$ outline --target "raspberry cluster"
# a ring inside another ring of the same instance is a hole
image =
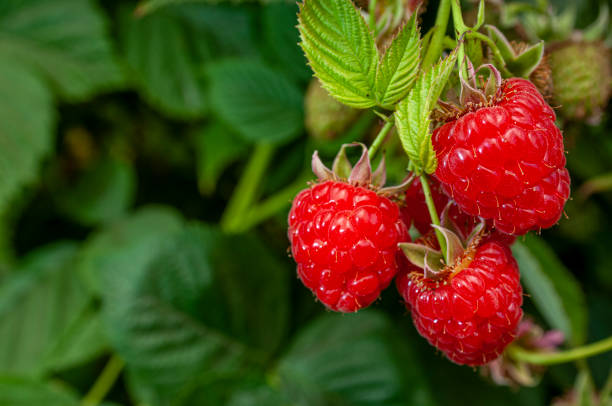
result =
[[[289,216],[289,239],[299,278],[331,311],[354,312],[373,303],[394,278],[419,333],[455,363],[475,366],[485,364],[497,358],[514,338],[522,315],[522,292],[517,264],[509,248],[517,235],[554,225],[559,219],[570,192],[561,133],[555,125],[555,115],[533,84],[526,80],[515,78],[503,81],[495,97],[482,104],[471,104],[434,131],[432,142],[439,162],[433,178],[429,179],[433,205],[442,218],[441,225],[432,226],[421,181],[408,182],[400,188],[381,189],[385,176],[372,174],[366,148],[356,168],[341,168],[345,159],[343,147],[334,163],[334,171],[327,169],[314,153],[313,168],[320,180],[296,195]],[[408,231],[410,227],[422,236],[412,243]]]

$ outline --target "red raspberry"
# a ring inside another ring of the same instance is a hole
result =
[[[432,345],[441,350],[452,362],[474,366],[485,364],[497,358],[508,344],[514,339],[517,326],[522,316],[522,291],[517,264],[506,245],[495,241],[489,241],[465,252],[456,265],[446,270],[437,279],[426,278],[422,270],[402,260],[402,269],[396,279],[396,285],[410,311],[415,325],[420,334]]]
[[[416,179],[406,191],[405,196],[405,203],[401,209],[401,213],[404,223],[408,226],[412,223],[422,236],[428,235],[433,233],[430,215],[426,203],[420,179]],[[480,222],[478,218],[467,214],[460,210],[458,206],[453,203],[449,209],[448,214],[450,218],[457,226],[465,238],[470,234],[474,227]],[[450,200],[448,196],[443,193],[440,183],[434,178],[430,178],[429,183],[432,196],[437,212],[441,213],[447,205]],[[515,240],[515,236],[499,232],[496,230],[491,230],[493,221],[488,220],[487,225],[490,236],[487,238],[493,238],[510,246]]]
[[[520,235],[530,230],[550,227],[558,221],[570,192],[569,174],[566,169],[562,134],[554,124],[555,115],[533,84],[524,79],[514,78],[505,81],[500,89],[500,98],[492,105],[471,111],[457,119],[442,126],[434,132],[432,141],[438,158],[438,165],[435,175],[441,182],[445,192],[452,197],[462,210],[471,215],[493,220],[495,228],[506,233]]]
[[[396,244],[409,240],[407,229],[400,218],[399,209],[393,202],[369,189],[337,181],[325,181],[302,191],[295,198],[289,214],[289,236],[293,256],[298,265],[297,272],[303,283],[332,311],[353,312],[370,305],[390,283],[397,272],[396,257],[399,251]]]

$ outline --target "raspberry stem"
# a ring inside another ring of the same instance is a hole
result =
[[[222,216],[220,224],[222,229],[227,232],[237,232],[241,225],[244,216],[246,212],[251,206],[256,196],[259,185],[262,178],[265,173],[268,164],[274,153],[275,148],[269,144],[258,144],[245,169]]]
[[[420,178],[425,199],[428,210],[433,224],[440,227],[440,221],[433,199],[427,177],[427,175],[423,174],[420,177]],[[446,240],[441,232],[435,227],[435,233],[438,240],[443,257],[446,258],[447,250]]]
[[[381,129],[372,143],[369,149],[368,156],[370,160],[374,159],[380,147],[384,142],[389,132],[394,125],[394,121],[389,117],[385,124]]]
[[[580,360],[612,350],[612,336],[608,338],[583,346],[560,352],[552,353],[531,352],[516,346],[510,346],[508,349],[509,355],[514,359],[520,361],[525,361],[532,364],[541,365],[552,365]]]
[[[113,355],[106,365],[90,390],[84,397],[81,402],[81,406],[97,406],[106,396],[116,381],[124,367],[125,363],[123,360],[116,355]]]
[[[422,68],[424,71],[434,65],[439,58],[441,54],[444,40],[450,15],[450,0],[440,0],[440,1],[434,27],[434,31],[426,53],[422,63]]]

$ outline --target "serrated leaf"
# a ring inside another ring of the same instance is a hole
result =
[[[407,95],[415,81],[419,70],[421,45],[420,36],[415,13],[408,23],[403,27],[386,51],[378,67],[376,78],[376,91],[378,103],[383,107],[392,110],[394,105]]]
[[[561,330],[572,344],[577,345],[583,343],[586,337],[587,317],[585,310],[585,298],[578,282],[575,278],[560,261],[550,247],[541,239],[532,235],[527,234],[523,242],[518,241],[513,245],[512,249],[518,263],[523,282],[531,298],[538,309],[553,328]]]
[[[280,143],[289,141],[301,133],[303,126],[303,105],[302,94],[299,89],[282,74],[256,61],[248,59],[235,59],[215,63],[209,66],[207,71],[210,82],[210,101],[215,112],[227,125],[234,129],[244,138],[249,141],[271,143]]]
[[[317,319],[298,334],[292,346],[280,361],[277,373],[280,379],[280,386],[292,404],[304,406],[331,405],[379,406],[412,405],[429,405],[433,404],[423,375],[419,373],[416,359],[404,337],[396,335],[389,319],[379,313],[367,310],[356,314],[327,314]]]
[[[184,23],[175,15],[163,11],[141,18],[136,18],[129,9],[124,9],[121,18],[120,23],[124,53],[130,68],[130,72],[133,80],[149,103],[168,115],[180,118],[200,117],[207,112],[203,82],[196,64],[201,62],[202,57],[192,52]],[[204,44],[207,38],[200,38]]]
[[[0,64],[11,61],[43,73],[46,78],[63,97],[72,100],[83,100],[98,91],[119,85],[124,77],[115,58],[107,33],[106,21],[92,0],[59,0],[51,2],[44,0],[4,0],[0,4]]]
[[[287,273],[258,240],[245,236],[228,237],[213,228],[195,225],[180,231],[166,234],[161,245],[148,252],[148,258],[135,268],[127,256],[123,262],[114,264],[121,270],[108,278],[103,295],[104,303],[103,315],[109,338],[140,383],[140,391],[149,396],[177,396],[207,376],[212,380],[216,376],[229,378],[234,374],[244,373],[244,368],[265,361],[278,346],[285,333],[288,311]]]
[[[427,71],[420,74],[408,96],[397,105],[395,116],[395,121],[399,137],[403,147],[411,162],[412,167],[417,174],[434,172],[437,165],[436,157],[431,140],[431,122],[430,115],[447,82],[456,61],[457,54],[454,50],[450,55]]]
[[[78,406],[80,403],[75,394],[59,386],[28,379],[9,376],[0,376],[0,404],[3,406],[32,406],[36,405],[53,406]]]
[[[56,347],[65,339],[65,334],[77,324],[91,303],[91,296],[74,272],[74,264],[78,246],[74,243],[61,243],[39,249],[27,256],[18,272],[4,282],[0,291],[0,373],[9,373],[32,376],[43,374],[65,360],[62,353],[58,352]],[[48,359],[54,353],[56,364]],[[92,354],[81,354],[81,360]]]
[[[374,40],[364,19],[350,0],[305,0],[300,6],[300,11],[298,15],[301,45],[312,68],[324,87],[334,97],[343,103],[356,108],[368,108],[376,105],[375,94],[375,84],[376,72],[379,56]]]
[[[14,195],[19,191],[21,187],[33,181],[37,175],[41,159],[50,152],[53,143],[52,130],[55,120],[52,108],[52,99],[49,91],[39,78],[29,70],[8,60],[0,59],[0,176],[2,180],[0,184],[0,212],[4,209]]]
[[[156,251],[168,234],[179,231],[183,225],[183,221],[180,215],[170,208],[152,206],[143,208],[127,217],[110,224],[90,237],[82,248],[76,268],[90,290],[98,295],[102,295],[112,281],[124,275],[128,277],[145,267],[151,257],[151,253]],[[125,275],[124,270],[128,265],[131,273]]]

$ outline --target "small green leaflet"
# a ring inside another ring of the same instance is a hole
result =
[[[389,110],[393,110],[396,103],[407,95],[415,81],[418,73],[419,68],[421,45],[420,35],[415,13],[408,23],[406,24],[395,38],[385,53],[378,68],[376,79],[376,95],[379,105]]]
[[[298,16],[301,45],[316,75],[321,81],[323,86],[330,94],[343,103],[356,108],[368,108],[377,104],[374,97],[376,73],[379,56],[375,43],[363,18],[350,0],[305,0],[300,6],[300,11]]]
[[[395,115],[395,121],[400,140],[411,162],[412,168],[417,174],[428,173],[433,173],[438,165],[431,140],[431,122],[430,115],[447,82],[457,58],[457,53],[455,49],[449,56],[426,72],[421,73],[407,97],[398,104]]]
[[[408,94],[418,74],[420,62],[421,40],[415,16],[401,29],[380,60],[375,41],[365,21],[350,0],[306,0],[300,6],[300,12],[298,16],[301,45],[309,61],[310,65],[326,90],[334,97],[343,103],[356,108],[367,108],[378,106],[392,111],[396,103]]]

